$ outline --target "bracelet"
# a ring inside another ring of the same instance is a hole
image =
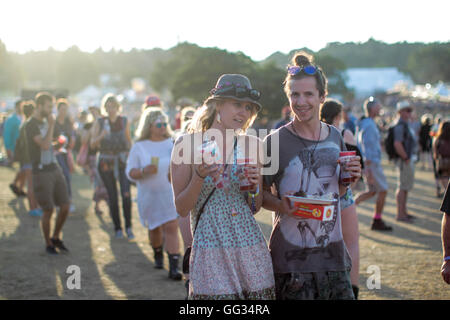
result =
[[[444,256],[444,261],[449,261],[450,260],[450,256],[446,256],[445,258]]]
[[[195,172],[197,175],[198,176],[202,179],[205,179],[206,177],[207,176],[204,177],[199,174],[197,170],[198,169],[194,167]]]
[[[254,192],[248,191],[248,194],[253,198],[259,195],[259,183],[256,190],[256,192]]]

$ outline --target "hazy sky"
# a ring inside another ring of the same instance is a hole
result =
[[[134,47],[149,49],[157,47],[167,49],[175,46],[178,42],[187,41],[205,47],[218,47],[232,52],[241,51],[255,60],[261,60],[276,51],[286,53],[293,49],[307,47],[316,51],[322,48],[329,42],[366,42],[370,37],[389,43],[401,41],[416,42],[450,41],[450,29],[449,24],[450,0],[406,0],[318,0],[301,1],[275,0],[271,1],[235,0],[208,1],[204,0],[177,1],[169,0],[126,0],[36,0],[32,1],[18,0],[0,1],[0,40],[5,43],[8,51],[23,52],[31,50],[46,50],[49,46],[62,51],[75,44],[84,51],[92,51],[100,47],[107,51],[112,48],[128,50]]]

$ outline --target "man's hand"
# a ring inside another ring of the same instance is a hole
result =
[[[296,192],[289,192],[282,196],[281,201],[279,204],[278,212],[282,213],[283,214],[294,215],[294,214],[297,210],[298,209],[294,206],[292,206],[291,201],[287,196],[292,195]]]
[[[50,113],[47,118],[47,122],[49,126],[49,127],[54,125],[56,120],[55,116],[54,115]]]
[[[350,161],[340,162],[338,159],[338,163],[342,166],[344,171],[349,172],[352,179],[352,181],[354,181],[358,180],[361,176],[361,168],[360,157],[358,156],[353,156]]]

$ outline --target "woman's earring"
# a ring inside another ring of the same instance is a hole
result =
[[[221,123],[221,120],[220,113],[217,113],[217,118],[216,119],[219,124]]]

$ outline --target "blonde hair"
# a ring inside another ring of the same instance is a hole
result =
[[[60,98],[56,100],[57,110],[59,110],[62,104],[63,105],[69,106],[69,103],[67,99],[63,98]]]
[[[155,121],[162,117],[167,124],[167,131],[166,138],[172,137],[173,133],[170,127],[169,119],[166,113],[159,107],[147,107],[143,112],[139,120],[138,126],[135,132],[135,136],[137,137],[137,141],[140,141],[150,139],[151,135],[149,130]]]
[[[223,99],[212,99],[208,98],[204,103],[195,113],[187,129],[188,133],[200,132],[204,132],[211,128],[213,124],[217,114],[217,107],[224,104],[225,100],[234,100],[231,98]],[[253,123],[257,116],[257,112],[255,111],[243,126],[242,128],[242,132],[245,132]],[[256,107],[255,108],[252,110],[256,110]]]

